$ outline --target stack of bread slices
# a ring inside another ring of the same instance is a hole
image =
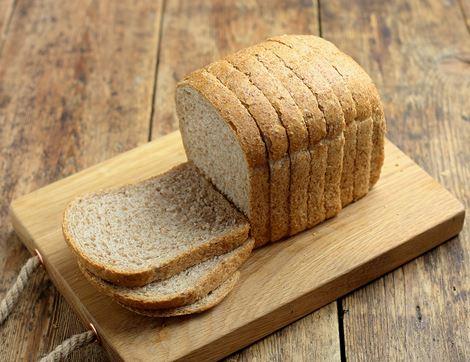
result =
[[[167,317],[201,312],[219,303],[234,287],[239,277],[238,269],[249,256],[255,242],[248,238],[249,226],[247,219],[220,194],[192,163],[184,163],[159,176],[137,183],[80,197],[72,201],[65,210],[63,225],[64,237],[78,259],[79,267],[86,279],[99,290],[115,299],[121,305],[137,313],[152,316]]]
[[[78,257],[80,268],[87,279],[100,290],[116,299],[120,304],[138,313],[155,316],[171,316],[203,311],[220,302],[236,283],[240,266],[248,257],[253,248],[294,235],[338,214],[343,207],[365,196],[379,178],[384,158],[385,119],[377,89],[365,71],[351,58],[324,39],[307,35],[286,35],[276,37],[228,56],[188,75],[176,88],[176,107],[184,146],[189,161],[162,175],[140,183],[83,197],[73,201],[65,211],[63,228],[66,240]]]

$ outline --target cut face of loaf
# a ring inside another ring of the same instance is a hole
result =
[[[64,212],[63,231],[66,240],[82,264],[94,274],[114,284],[124,286],[141,286],[153,281],[166,279],[194,265],[218,255],[227,253],[245,242],[249,232],[249,224],[245,217],[211,185],[192,163],[184,163],[159,176],[134,184],[81,197],[71,202]]]
[[[383,162],[385,122],[378,92],[369,77],[356,62],[323,39],[308,35],[286,35],[273,38],[236,53],[205,67],[235,100],[227,102],[215,102],[205,95],[207,111],[178,112],[183,139],[188,157],[204,171],[217,187],[233,201],[249,218],[257,246],[303,230],[337,214],[342,207],[364,196],[378,179]],[[267,174],[268,185],[266,193],[255,193],[253,179],[245,176],[253,173],[257,166],[248,162],[234,162],[230,155],[237,154],[236,158],[248,160],[258,153],[248,144],[249,134],[241,135],[241,127],[229,116],[241,107],[250,115],[243,124],[258,127],[255,144],[264,143]],[[185,104],[189,99],[181,96],[182,89],[191,84],[195,94],[202,93],[203,84],[192,81],[201,70],[191,74],[178,86],[176,101],[177,109],[189,109]],[[268,233],[259,233],[253,215],[269,215]],[[268,211],[261,214],[255,205],[268,205]],[[219,137],[219,125],[223,125],[228,137]]]
[[[237,97],[252,117],[252,121],[256,124],[266,148],[269,167],[270,201],[270,240],[277,240],[287,235],[289,230],[289,193],[291,170],[291,161],[289,151],[289,142],[287,133],[281,122],[275,109],[260,89],[255,85],[247,74],[238,69],[225,59],[211,64],[205,68]]]
[[[176,108],[184,145],[188,158],[193,162],[205,173],[218,189],[230,199],[250,220],[252,234],[258,246],[269,241],[271,236],[270,229],[271,210],[270,203],[270,175],[266,147],[261,137],[260,131],[250,114],[234,94],[213,75],[203,69],[194,73],[179,85],[176,90]]]

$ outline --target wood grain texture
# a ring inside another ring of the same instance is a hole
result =
[[[152,101],[153,82],[158,44],[158,27],[161,7],[159,2],[139,2],[131,1],[105,2],[81,1],[77,2],[37,1],[18,0],[14,9],[0,59],[0,237],[1,299],[15,279],[21,266],[29,256],[13,232],[8,215],[8,204],[13,198],[147,141]],[[48,280],[44,272],[38,271],[13,314],[0,328],[0,354],[4,360],[35,360],[75,333],[82,332],[84,328],[70,308]],[[95,356],[84,357],[85,351],[74,354],[76,361]]]
[[[461,8],[462,16],[465,23],[468,31],[470,35],[470,4],[468,1],[464,0],[457,0]]]
[[[8,33],[9,24],[14,10],[16,1],[14,0],[0,0],[0,54],[1,56],[4,40]]]
[[[308,1],[248,1],[238,2],[216,1],[192,1],[174,0],[166,2],[162,27],[152,133],[152,140],[177,129],[177,121],[174,108],[174,91],[176,83],[189,73],[229,53],[264,40],[270,36],[288,33],[305,33],[318,34],[318,21],[316,2]],[[331,307],[315,313],[281,332],[265,338],[263,342],[245,350],[238,356],[234,355],[230,359],[273,358],[282,359],[289,356],[323,356],[327,359],[336,359],[339,349],[339,337],[336,308]]]
[[[333,302],[315,312],[314,312],[255,343],[241,351],[230,356],[225,360],[232,362],[239,361],[243,362],[260,361],[340,361],[340,342],[338,336],[338,330],[337,307],[336,302]]]
[[[380,181],[366,197],[344,209],[338,216],[312,229],[285,240],[256,250],[240,270],[242,274],[238,285],[221,304],[203,314],[186,318],[167,320],[151,319],[128,312],[94,289],[79,272],[72,253],[64,241],[61,225],[64,206],[73,198],[82,193],[138,181],[163,172],[186,159],[179,133],[175,132],[150,143],[139,147],[17,199],[11,205],[12,222],[16,231],[30,250],[37,248],[42,254],[49,274],[57,287],[85,323],[91,321],[96,327],[105,347],[112,356],[128,360],[214,360],[229,354],[263,337],[410,260],[457,234],[463,226],[464,207],[448,192],[392,144],[386,143],[386,161]]]
[[[356,58],[376,82],[382,96],[389,129],[388,136],[418,163],[469,207],[470,203],[470,122],[469,96],[470,92],[470,47],[469,36],[458,1],[400,1],[373,3],[367,1],[353,2],[336,0],[321,3],[323,36],[333,41],[343,50]],[[346,357],[351,360],[470,360],[470,344],[470,236],[467,217],[467,227],[457,238],[344,299],[344,328]],[[341,11],[347,6],[348,12]]]

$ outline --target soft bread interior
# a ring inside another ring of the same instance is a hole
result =
[[[246,216],[250,218],[250,208],[249,203],[250,189],[248,165],[239,142],[234,132],[217,111],[198,91],[189,85],[184,85],[177,88],[176,95],[176,107],[180,124],[179,125],[188,159],[195,163],[220,191],[228,197]]]

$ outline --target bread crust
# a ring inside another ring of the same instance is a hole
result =
[[[345,124],[344,117],[340,104],[329,84],[319,72],[309,63],[309,59],[303,56],[287,45],[274,39],[268,40],[265,47],[277,55],[285,64],[289,68],[298,76],[311,91],[316,98],[320,109],[324,115],[327,127],[327,133],[324,143],[328,148],[327,154],[327,165],[325,177],[325,183],[324,200],[325,204],[326,218],[335,216],[341,209],[341,197],[340,186],[344,140],[343,132]],[[339,154],[341,157],[341,161],[337,162]]]
[[[267,148],[270,173],[271,236],[270,240],[277,240],[287,235],[289,228],[289,202],[288,195],[290,183],[290,161],[288,152],[289,148],[288,136],[285,129],[281,123],[275,110],[260,90],[253,85],[248,77],[242,72],[238,70],[226,60],[220,60],[209,65],[205,68],[214,75],[228,88],[234,93],[252,116],[259,129]],[[262,245],[257,242],[257,246]]]
[[[144,309],[161,309],[174,308],[194,303],[208,294],[208,293],[217,288],[233,275],[248,258],[250,255],[254,245],[254,240],[250,239],[241,246],[233,251],[232,254],[223,260],[207,273],[197,280],[196,284],[189,286],[183,293],[177,293],[161,295],[155,295],[152,297],[143,296],[134,290],[140,288],[129,288],[123,289],[107,282],[94,275],[89,271],[79,262],[79,266],[80,270],[87,280],[98,290],[111,297],[120,303],[127,306]]]
[[[319,109],[316,99],[310,90],[296,74],[285,65],[283,61],[279,58],[271,51],[265,47],[265,41],[256,46],[249,48],[251,53],[265,66],[268,71],[282,83],[302,115],[302,120],[305,125],[308,137],[308,143],[307,148],[309,153],[310,163],[307,167],[308,175],[307,196],[306,194],[307,215],[306,224],[297,228],[291,227],[291,234],[301,231],[308,227],[311,227],[325,218],[324,197],[323,198],[324,186],[324,179],[326,171],[326,167],[327,149],[321,141],[326,135],[326,122],[322,113]]]
[[[240,272],[235,272],[232,276],[216,289],[203,298],[195,302],[195,303],[184,306],[174,308],[155,310],[150,310],[130,307],[119,303],[123,307],[135,313],[151,317],[174,317],[181,316],[203,312],[218,305],[235,287],[240,277]]]
[[[296,37],[301,39],[315,49],[322,51],[324,55],[334,67],[343,77],[352,93],[357,109],[357,138],[358,140],[357,151],[358,156],[356,161],[354,187],[354,200],[363,197],[379,178],[384,159],[384,138],[386,127],[383,109],[377,89],[368,75],[351,57],[341,52],[334,44],[318,37],[302,35]],[[366,140],[370,138],[370,143]]]
[[[270,240],[270,221],[271,217],[269,169],[267,149],[256,124],[252,117],[234,94],[212,74],[202,68],[192,73],[179,83],[176,88],[180,89],[187,85],[192,86],[209,101],[235,134],[245,155],[248,166],[250,189],[249,197],[251,210],[250,214],[251,234],[256,241],[256,245],[262,245]]]
[[[356,153],[356,135],[357,131],[356,118],[357,114],[355,104],[351,93],[341,74],[337,71],[323,55],[323,52],[313,48],[301,37],[285,35],[273,38],[271,39],[279,41],[289,46],[309,59],[328,82],[341,105],[345,119],[345,127],[344,131],[345,141],[343,156],[343,164],[341,178],[341,198],[342,206],[346,205],[352,201],[354,196],[355,161]]]
[[[69,223],[68,214],[74,204],[84,199],[96,196],[105,193],[117,191],[133,185],[132,183],[124,186],[99,191],[78,197],[67,204],[63,214],[62,229],[65,240],[79,261],[89,270],[94,274],[105,280],[117,285],[129,287],[143,286],[153,281],[166,279],[194,265],[216,256],[224,254],[242,245],[248,238],[250,228],[248,223],[241,225],[226,233],[218,237],[214,237],[207,243],[193,247],[181,253],[173,259],[159,265],[139,269],[135,269],[131,271],[96,261],[91,258],[85,253],[72,236],[68,227]]]
[[[290,205],[290,221],[289,236],[304,230],[307,226],[308,217],[307,212],[307,197],[309,181],[310,177],[309,170],[311,160],[309,150],[309,137],[307,128],[300,110],[288,91],[285,87],[263,63],[259,61],[257,54],[265,50],[258,46],[253,46],[242,50],[226,57],[228,61],[247,76],[248,76],[253,85],[259,89],[272,105],[287,133],[289,142],[289,152],[291,168],[289,201]]]
[[[368,91],[361,73],[352,65],[350,60],[333,45],[332,46],[322,39],[312,36],[301,36],[297,38],[315,51],[321,52],[346,82],[353,95],[357,109],[356,125],[346,131],[345,136],[351,137],[346,141],[348,150],[352,149],[351,144],[355,141],[356,145],[355,149],[354,166],[352,173],[353,176],[352,193],[345,194],[342,198],[342,204],[345,206],[367,193],[368,189],[370,170],[370,159],[372,143],[372,133],[371,110],[369,98],[367,95]],[[343,181],[349,180],[350,172],[343,172]]]

